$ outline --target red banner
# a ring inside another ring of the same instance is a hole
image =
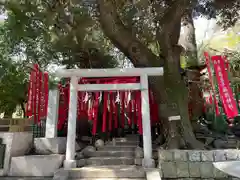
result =
[[[123,129],[125,125],[125,100],[126,96],[125,95],[125,91],[121,91],[120,94],[121,103],[120,104],[121,108],[120,109],[121,113],[120,111],[121,119],[121,125],[120,125]]]
[[[138,130],[140,135],[143,135],[142,122],[142,112],[141,105],[142,107],[141,100],[141,91],[136,91],[136,104],[137,118],[138,118],[137,121],[139,130]]]
[[[39,89],[38,84],[39,72],[39,68],[38,64],[34,64],[34,68],[33,72],[35,73],[34,85],[33,94],[34,92],[33,105],[34,121],[36,123],[38,119],[37,116],[37,109],[39,100],[38,97],[39,94],[38,93]]]
[[[39,68],[38,77],[38,104],[37,109],[38,119],[37,119],[39,123],[41,118],[42,112],[42,107],[43,103],[42,98],[43,93],[42,91],[43,89],[42,84],[43,74]]]
[[[109,92],[109,125],[108,123],[109,128],[108,128],[110,133],[111,131],[112,133],[112,126],[113,122],[112,124],[113,116],[113,110],[114,98],[114,94],[111,92]]]
[[[206,52],[204,52],[204,55],[206,59],[206,63],[208,72],[209,80],[213,93],[213,98],[215,106],[215,112],[218,117],[220,114],[218,103],[216,96],[214,92],[215,92],[215,88],[213,84],[212,78],[212,74],[210,64],[210,58],[208,53]]]
[[[35,122],[39,122],[41,118],[45,118],[47,115],[48,102],[49,80],[48,73],[46,72],[43,73],[40,69],[38,64],[34,64],[33,67],[33,68],[30,74],[28,90],[28,97],[26,111],[26,116],[31,117],[32,115]]]
[[[59,113],[58,118],[58,129],[61,130],[64,126],[65,121],[67,121],[68,116],[69,94],[69,89],[67,85],[67,87],[63,87],[60,83],[59,85],[60,97],[59,104],[58,115]]]
[[[48,101],[49,85],[48,84],[49,79],[48,74],[46,71],[44,74],[44,94],[43,92],[44,96],[43,94],[44,98],[43,96],[44,99],[43,112],[42,116],[45,116],[46,118],[47,115]]]
[[[99,103],[100,92],[96,92],[95,94],[95,98],[94,107],[93,106],[94,110],[94,115],[93,122],[92,135],[93,135],[95,136],[97,132],[98,115],[99,105],[100,101]]]
[[[230,83],[228,79],[228,75],[226,70],[225,69],[225,63],[223,58],[221,57],[223,56],[212,56],[212,61],[214,66],[215,74],[216,72],[216,77],[218,84],[220,97],[222,101],[223,105],[223,107],[228,118],[231,119],[237,116],[238,116],[238,111],[236,103],[234,99],[232,90],[230,86]]]
[[[33,103],[34,95],[35,95],[33,91],[34,91],[34,85],[35,73],[32,71],[30,75],[29,81],[28,92],[28,98],[26,112],[26,116],[30,117],[31,116],[33,115]]]
[[[108,92],[104,92],[103,99],[103,115],[102,119],[103,117],[102,122],[102,132],[104,132],[105,134],[107,127],[107,120],[108,106],[108,100],[109,96],[108,98],[109,93]]]

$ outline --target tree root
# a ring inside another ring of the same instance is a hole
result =
[[[195,149],[203,150],[207,148],[205,147],[204,143],[201,142],[194,137],[188,136],[190,137],[185,137],[184,139],[186,143],[188,148]]]

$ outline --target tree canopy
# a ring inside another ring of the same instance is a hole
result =
[[[14,62],[10,59],[5,59],[4,57],[0,57],[0,73],[1,71],[0,78],[0,113],[5,112],[5,116],[6,115],[12,116],[11,115],[15,110],[17,105],[21,105],[24,111],[24,104],[26,100],[28,79],[27,74],[24,70],[21,65],[15,62]]]

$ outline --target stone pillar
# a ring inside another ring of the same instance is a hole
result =
[[[66,151],[66,159],[64,162],[64,168],[74,168],[76,167],[75,154],[75,149],[76,131],[76,127],[77,109],[77,92],[78,78],[76,77],[71,77],[70,86],[70,98],[69,105],[68,124],[67,140]]]
[[[144,159],[143,160],[142,165],[147,168],[153,168],[155,165],[154,161],[152,158],[152,146],[151,131],[150,112],[149,102],[148,83],[148,76],[147,74],[140,76],[141,92],[141,100],[142,104],[141,109],[142,114],[143,140]]]
[[[57,137],[57,131],[58,115],[59,97],[59,91],[57,90],[50,90],[49,92],[48,103],[47,116],[46,120],[46,124],[45,137],[48,138],[53,138]]]

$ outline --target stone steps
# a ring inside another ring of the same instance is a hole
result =
[[[86,167],[78,168],[67,170],[68,172],[68,178],[71,179],[98,178],[136,178],[144,178],[146,177],[145,172],[143,168],[139,168],[135,166],[118,165],[116,166],[101,166],[93,167],[95,166],[90,167]]]
[[[108,157],[106,156],[115,157],[134,157],[134,150],[130,151],[116,150],[111,151],[107,150],[103,150],[105,151],[97,151],[95,152],[90,156],[95,157]]]
[[[110,151],[118,151],[116,150],[123,151],[134,151],[137,146],[135,145],[123,145],[125,146],[121,145],[117,145],[115,146],[108,144],[106,145],[97,151],[107,151],[105,150]]]
[[[127,141],[134,142],[138,142],[139,140],[140,139],[136,136],[128,136],[126,137],[115,138],[113,139],[117,142],[129,142]]]
[[[80,168],[72,169],[68,170],[69,177],[67,178],[70,180],[146,180],[146,174],[144,170],[141,166],[135,166],[135,150],[138,145],[138,137],[133,135],[122,138],[116,138],[112,141],[106,143],[103,147],[99,148],[96,152],[92,153],[90,158],[78,160],[76,163],[80,165],[84,160],[84,167]]]
[[[67,180],[146,180],[146,178],[83,178],[85,179],[81,178],[79,179],[78,177],[77,179],[75,178],[71,179],[73,178]]]
[[[115,141],[115,143],[111,142],[108,142],[104,145],[109,146],[121,146],[119,145],[124,146],[138,146],[139,143],[135,141],[131,141],[121,142]]]
[[[90,157],[92,158],[85,159],[85,165],[87,166],[91,165],[92,166],[99,166],[110,165],[108,166],[113,165],[133,165],[134,163],[134,157]]]
[[[0,180],[51,180],[54,178],[50,177],[0,177]]]

